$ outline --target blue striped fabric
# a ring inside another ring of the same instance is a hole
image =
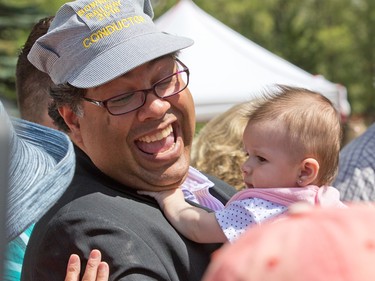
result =
[[[339,168],[338,176],[332,185],[340,190],[342,201],[375,201],[375,123],[361,135],[345,146],[340,153]]]
[[[31,122],[13,117],[9,117],[1,101],[0,102],[0,119],[4,125],[1,128],[8,137],[10,142],[9,153],[10,157],[9,166],[9,176],[6,225],[7,236],[6,237],[7,241],[11,241],[29,226],[40,218],[60,197],[64,192],[73,178],[75,167],[75,155],[73,145],[69,138],[65,133]]]

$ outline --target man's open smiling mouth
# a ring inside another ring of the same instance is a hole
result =
[[[152,135],[148,135],[140,138],[136,141],[136,144],[139,149],[145,153],[150,154],[156,154],[165,152],[172,149],[174,147],[175,143],[175,138],[173,128],[171,124],[170,125],[161,131],[158,132]]]

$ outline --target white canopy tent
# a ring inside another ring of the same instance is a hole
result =
[[[183,62],[189,67],[191,73],[189,87],[193,95],[196,106],[197,121],[206,121],[226,110],[235,104],[256,98],[263,89],[276,83],[303,87],[320,92],[329,98],[339,109],[343,115],[349,114],[350,108],[347,100],[345,87],[332,83],[320,76],[314,76],[263,48],[225,25],[206,13],[190,0],[180,0],[176,5],[155,21],[160,29],[167,32],[191,38],[195,41],[194,45],[182,51],[180,57]]]

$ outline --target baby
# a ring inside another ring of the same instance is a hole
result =
[[[253,110],[247,114],[248,122],[243,133],[243,143],[247,158],[241,168],[246,189],[237,193],[227,204],[224,209],[214,212],[208,212],[202,209],[192,206],[185,201],[181,188],[160,192],[139,192],[155,198],[171,224],[186,237],[199,243],[210,243],[232,241],[236,239],[251,225],[260,224],[265,220],[276,219],[285,212],[290,204],[301,201],[309,203],[313,205],[345,207],[339,198],[339,191],[330,185],[337,173],[339,152],[342,133],[339,115],[330,101],[320,94],[305,89],[278,85],[276,92],[264,94],[264,100],[259,102]]]

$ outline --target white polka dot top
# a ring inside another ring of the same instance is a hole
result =
[[[267,200],[256,198],[250,198],[232,202],[228,205],[222,210],[215,212],[216,218],[219,224],[227,238],[231,242],[237,239],[246,229],[252,225],[259,224],[264,221],[282,213],[286,211],[287,207]]]

